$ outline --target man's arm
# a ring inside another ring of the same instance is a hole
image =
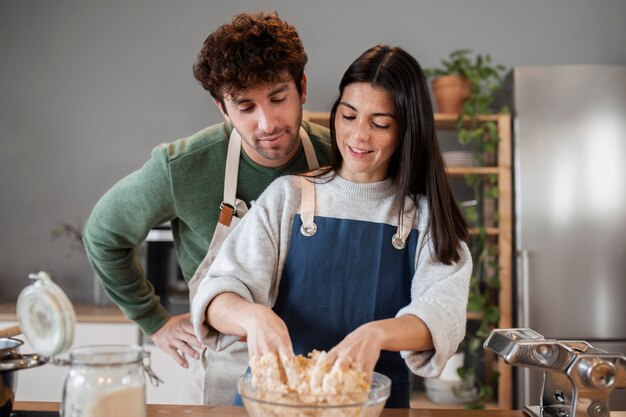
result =
[[[200,345],[190,329],[189,316],[185,315],[172,318],[159,301],[149,280],[145,277],[143,269],[136,255],[136,249],[145,238],[151,228],[173,218],[175,214],[168,170],[166,150],[159,147],[154,150],[151,159],[140,169],[115,184],[97,203],[86,224],[83,234],[83,241],[90,261],[108,295],[120,308],[126,317],[136,322],[145,334],[152,335],[157,346],[169,353],[182,365],[186,363],[176,350],[178,349],[192,356],[196,351],[190,347],[190,343],[199,349]]]

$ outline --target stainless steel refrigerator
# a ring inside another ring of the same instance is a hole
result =
[[[516,281],[516,327],[529,327],[549,338],[585,340],[596,347],[612,353],[626,353],[626,66],[577,66],[520,67],[513,70],[507,80],[504,95],[511,107],[514,123],[514,169]],[[538,404],[541,387],[541,373],[520,368],[515,370],[517,406]],[[611,410],[626,410],[626,390],[615,390],[611,398]]]

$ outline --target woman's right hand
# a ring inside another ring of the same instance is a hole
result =
[[[278,354],[279,358],[283,358],[293,356],[293,349],[288,329],[283,320],[271,309],[265,306],[258,304],[249,305],[249,311],[242,325],[246,331],[246,335],[248,346],[248,350],[250,357],[258,356],[259,357],[267,353],[273,353]]]
[[[283,320],[269,307],[246,300],[234,293],[226,292],[218,295],[210,302],[206,314],[206,322],[215,329],[224,334],[233,335],[246,338],[250,357],[263,355],[267,353],[275,353],[281,357],[288,357],[293,355],[293,349],[287,327]]]

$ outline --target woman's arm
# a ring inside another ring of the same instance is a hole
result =
[[[329,352],[329,360],[337,360],[341,362],[354,361],[359,368],[370,374],[372,373],[382,350],[393,351],[424,351],[433,349],[432,337],[428,328],[420,318],[411,314],[389,319],[379,320],[364,324],[352,332]]]
[[[471,254],[465,242],[461,242],[459,248],[460,260],[448,266],[436,261],[429,255],[434,252],[432,246],[427,244],[421,250],[411,288],[411,303],[403,308],[397,313],[396,317],[402,317],[406,315],[412,315],[420,318],[429,330],[432,338],[433,348],[426,350],[401,350],[401,354],[411,371],[423,377],[433,377],[439,375],[448,359],[456,352],[465,335],[466,323],[466,312],[472,264]]]
[[[237,294],[226,292],[217,296],[212,300],[207,309],[206,320],[212,327],[222,333],[247,338],[248,352],[251,357],[256,355],[261,356],[269,352],[281,355],[293,355],[293,350],[287,326],[269,307],[247,301]]]
[[[285,325],[271,309],[276,297],[284,260],[282,254],[286,254],[288,241],[282,242],[281,237],[288,236],[293,219],[294,205],[289,197],[293,186],[286,176],[271,184],[227,238],[200,285],[192,303],[192,319],[196,334],[205,345],[216,350],[222,350],[243,337],[247,339],[250,354],[265,353],[268,349],[277,352],[292,351]]]

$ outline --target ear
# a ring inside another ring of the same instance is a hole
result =
[[[301,92],[302,90],[301,97],[301,104],[305,104],[306,103],[307,95],[307,89],[306,91],[307,83],[307,78],[306,73],[303,73],[302,79],[301,82]]]
[[[231,122],[231,120],[224,108],[223,108],[221,103],[219,100],[215,99],[214,98],[214,102],[220,112],[224,118],[227,122]]]

